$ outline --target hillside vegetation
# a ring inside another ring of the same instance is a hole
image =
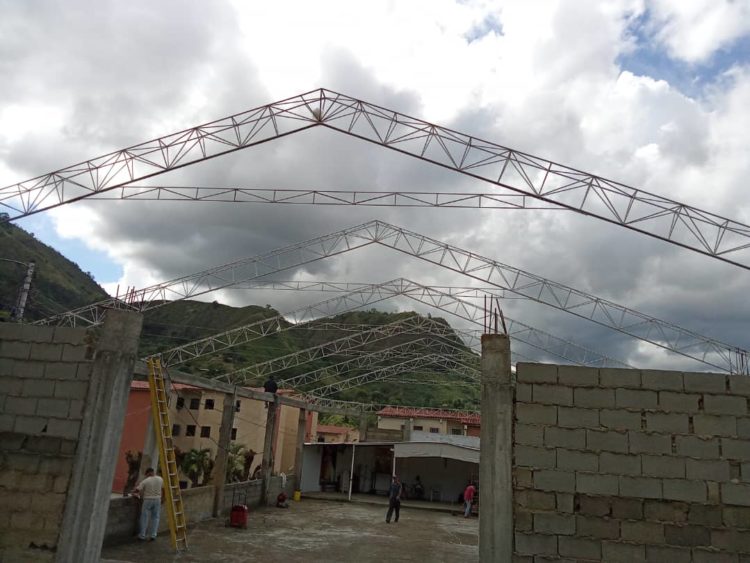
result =
[[[14,225],[0,225],[0,257],[26,262],[35,260],[37,267],[27,308],[26,320],[34,320],[107,298],[105,291],[74,263]],[[269,306],[230,307],[216,302],[210,303],[184,300],[165,304],[146,313],[140,346],[140,356],[161,352],[225,331],[279,317],[279,312]],[[305,328],[298,328],[281,319],[276,322],[272,334],[175,366],[179,370],[211,378],[235,371],[247,366],[289,354],[352,335],[352,330],[322,329],[318,321]],[[474,408],[478,406],[479,386],[455,385],[456,375],[437,365],[417,371],[399,374],[399,379],[369,384],[341,391],[335,398],[366,402],[457,408]],[[6,316],[15,301],[25,270],[19,265],[0,262],[0,304]],[[373,310],[345,313],[328,320],[343,325],[381,325],[394,322],[416,314],[412,312],[389,313]],[[277,381],[351,359],[352,355],[323,357],[275,374]],[[421,336],[410,334],[400,334],[389,338],[370,343],[362,350],[373,351],[406,343]],[[363,368],[327,377],[307,386],[306,390],[365,373],[370,370]],[[444,383],[439,386],[398,381],[426,379]],[[264,381],[252,378],[245,381],[248,386],[260,386]],[[392,365],[405,360],[395,358],[376,367]],[[450,340],[455,344],[463,346],[454,335]],[[434,318],[436,322],[449,326],[445,320]],[[426,355],[430,352],[429,346],[421,349]]]

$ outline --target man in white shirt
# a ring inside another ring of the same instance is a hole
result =
[[[146,476],[136,488],[136,492],[142,501],[138,539],[153,541],[157,536],[162,496],[163,480],[160,476],[156,476],[153,468],[147,468],[144,476]]]

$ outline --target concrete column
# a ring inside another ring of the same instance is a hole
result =
[[[220,515],[224,494],[226,478],[226,471],[228,456],[228,452],[231,441],[231,433],[234,419],[236,395],[227,393],[224,396],[222,411],[222,418],[219,432],[219,436],[217,452],[213,473],[214,477],[214,497],[212,514],[215,518]]]
[[[367,423],[368,425],[367,412],[366,414],[363,409],[360,417],[359,426],[359,441],[362,442],[366,441],[367,433]]]
[[[404,427],[403,438],[404,441],[407,442],[411,441],[414,423],[413,418],[409,418],[406,422]]]
[[[510,341],[507,335],[485,333],[482,337],[481,380],[480,483],[479,561],[488,562],[513,561],[513,498],[512,475],[512,420],[513,394],[510,364]]]
[[[156,469],[159,467],[159,458],[158,445],[155,434],[153,423],[153,418],[150,414],[147,426],[138,478],[138,482],[144,479],[146,469],[150,467]]]
[[[307,419],[307,411],[304,409],[300,409],[298,423],[294,470],[295,478],[295,491],[301,491],[303,464],[304,447]]]
[[[106,524],[112,484],[130,389],[142,325],[142,314],[114,309],[108,311],[95,350],[79,441],[60,531],[60,539],[55,560],[59,562],[69,562],[94,563],[99,561]]]
[[[269,503],[268,494],[274,462],[274,455],[275,429],[278,417],[277,413],[279,406],[278,397],[274,397],[274,402],[268,404],[262,464],[262,473],[263,479],[261,493],[261,502],[267,506]]]

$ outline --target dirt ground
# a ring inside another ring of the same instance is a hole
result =
[[[189,530],[189,551],[178,555],[172,552],[168,536],[163,535],[153,542],[134,542],[103,549],[102,562],[212,562],[262,561],[266,563],[315,561],[368,563],[372,562],[427,561],[437,563],[478,561],[478,520],[427,510],[403,509],[399,523],[385,523],[385,509],[379,506],[303,499],[300,503],[292,503],[289,509],[266,508],[251,511],[247,530],[226,527],[224,521],[212,520],[201,523]]]

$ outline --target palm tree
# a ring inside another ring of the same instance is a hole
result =
[[[192,488],[199,486],[199,480],[206,470],[211,459],[211,452],[209,448],[192,449],[184,454],[180,468],[185,475],[190,479]]]
[[[244,467],[244,460],[245,446],[234,442],[230,444],[227,454],[226,479],[228,483],[239,481],[242,475]]]

